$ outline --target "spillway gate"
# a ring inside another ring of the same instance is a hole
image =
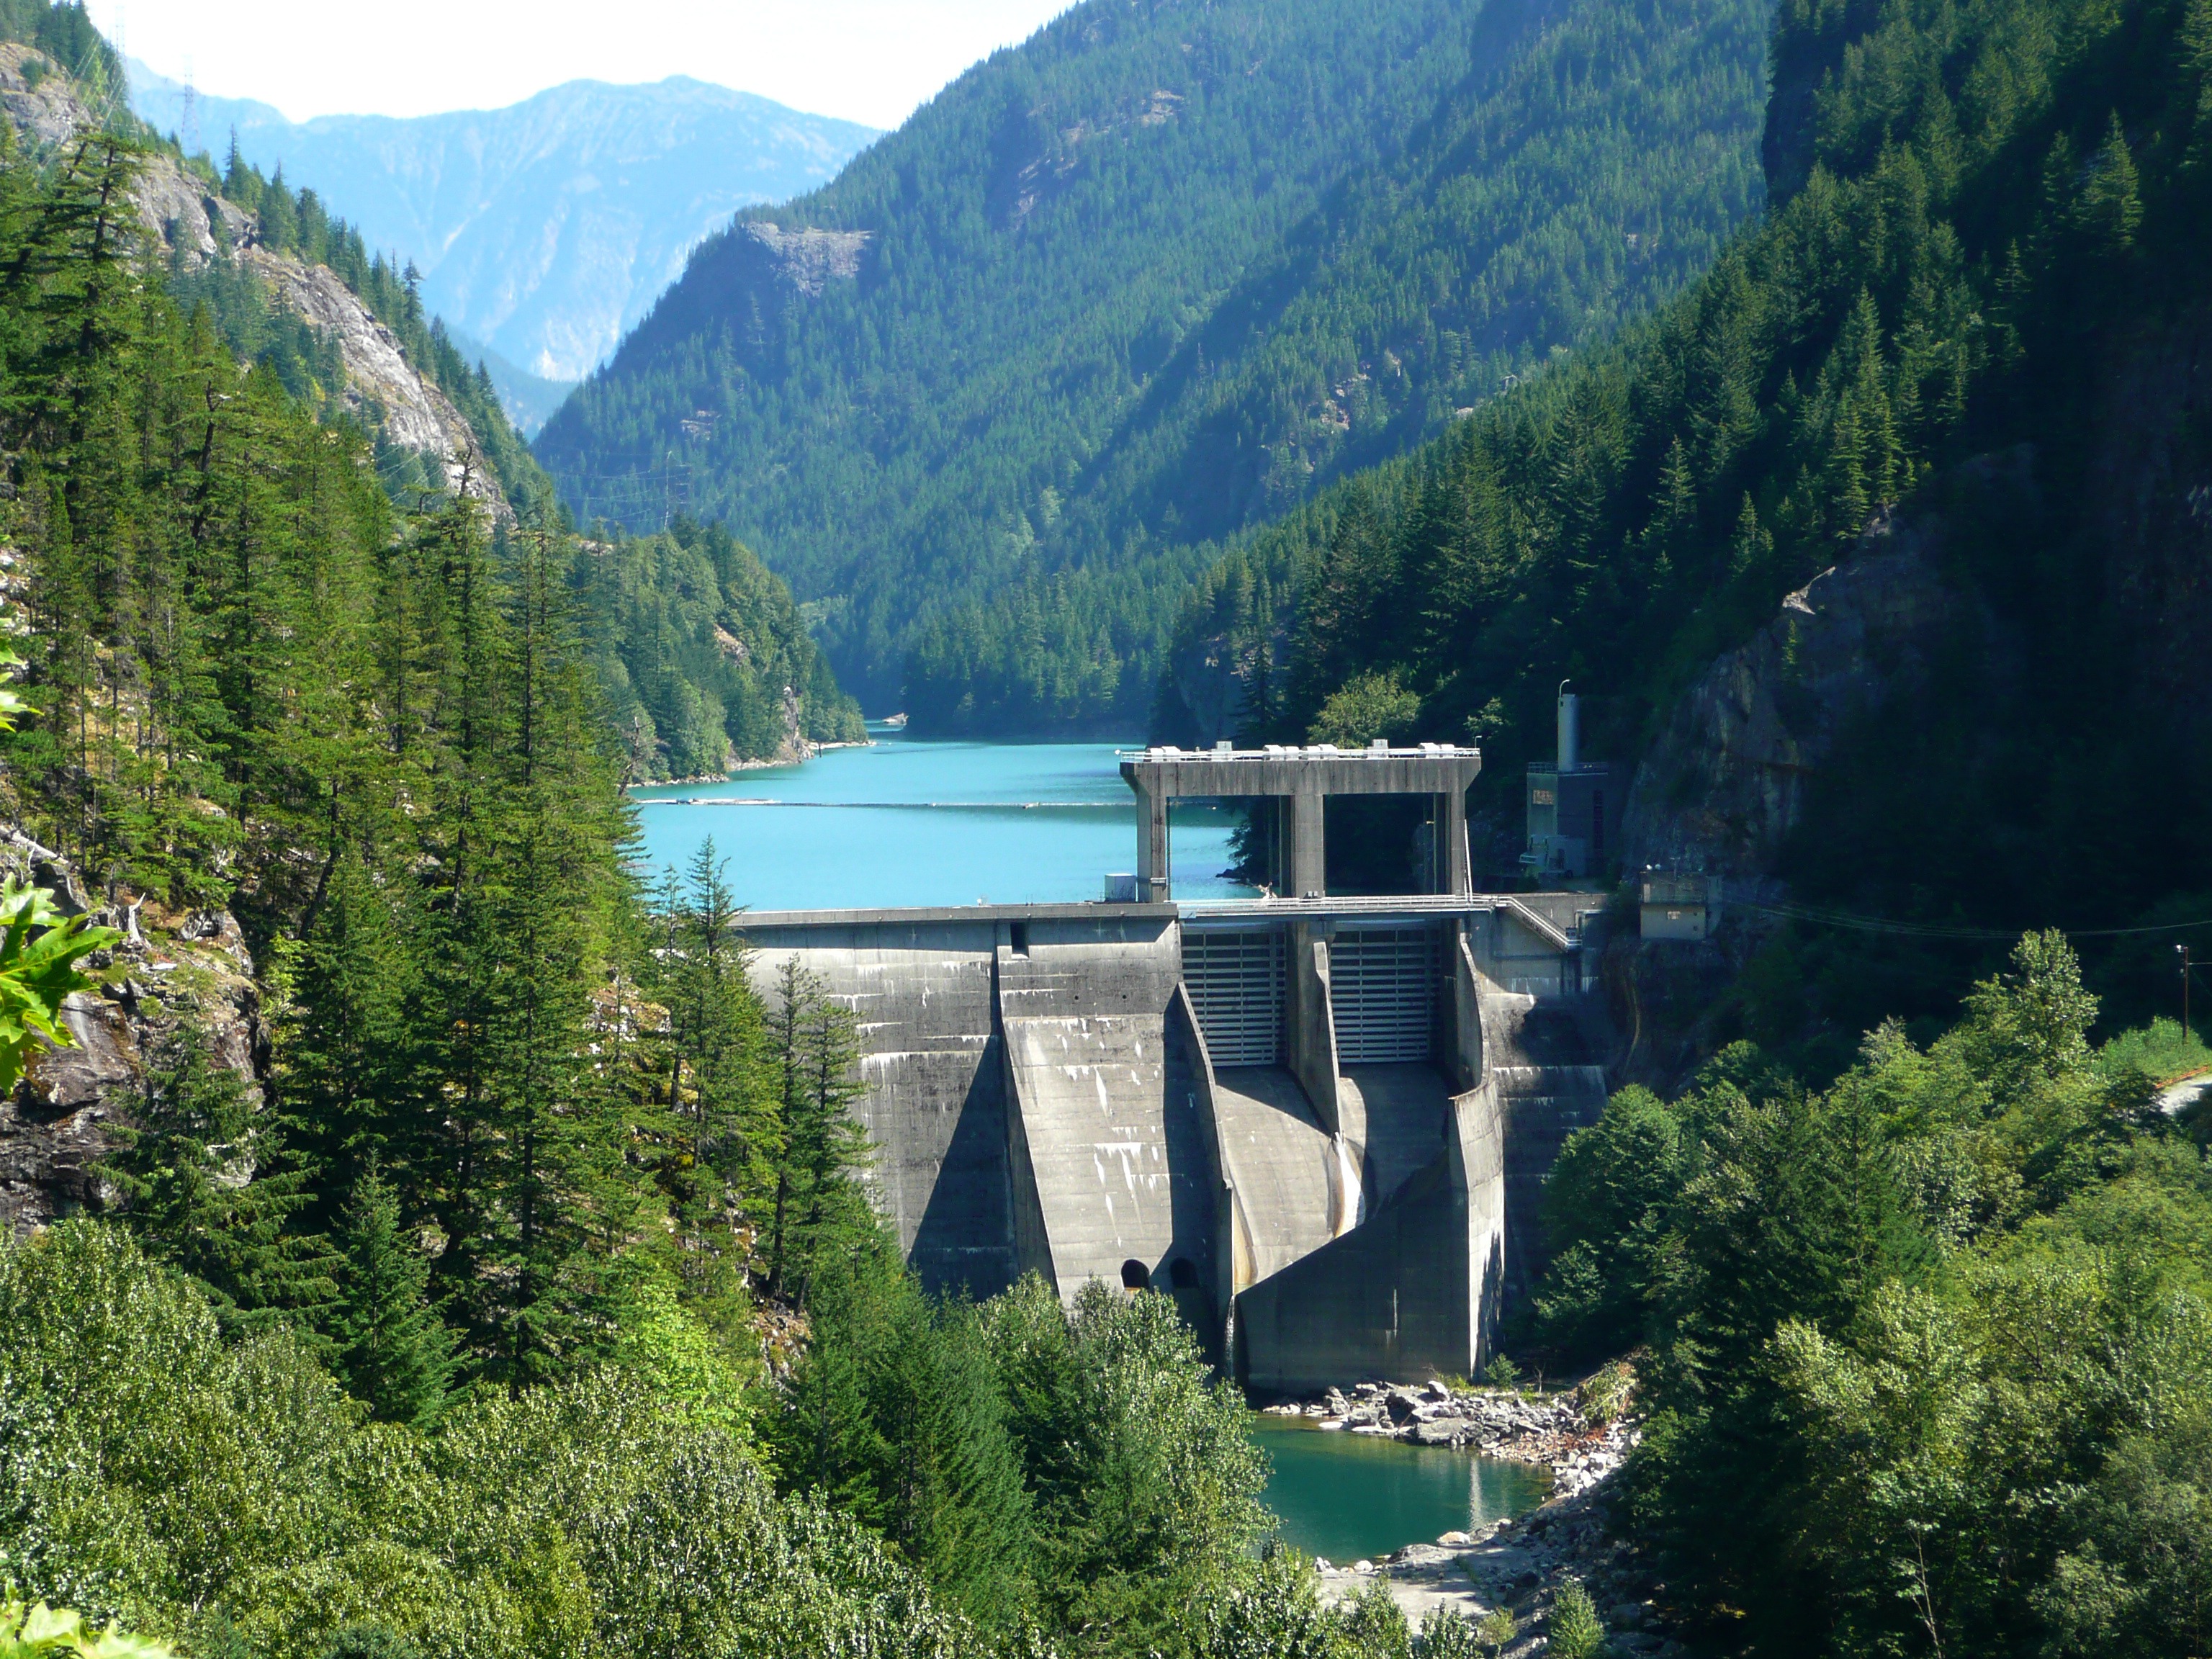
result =
[[[1184,928],[1182,951],[1183,979],[1211,1059],[1216,1066],[1275,1066],[1281,1060],[1286,970],[1285,935],[1279,929],[1239,927],[1188,927]]]

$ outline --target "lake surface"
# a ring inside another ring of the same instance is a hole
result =
[[[802,765],[742,771],[725,783],[661,786],[636,791],[645,862],[655,874],[670,864],[682,871],[710,836],[739,902],[756,910],[1084,901],[1101,897],[1105,873],[1135,869],[1135,800],[1115,764],[1115,744],[1012,744],[909,738],[890,728],[872,727],[872,746],[827,751]],[[1173,889],[1178,897],[1224,897],[1249,892],[1220,878],[1230,857],[1231,814],[1207,802],[1176,805],[1170,833]]]
[[[1273,1471],[1264,1499],[1282,1521],[1281,1536],[1297,1549],[1340,1565],[1379,1557],[1411,1542],[1432,1542],[1445,1531],[1473,1529],[1537,1507],[1550,1490],[1549,1473],[1534,1466],[1478,1456],[1465,1450],[1415,1446],[1378,1437],[1319,1430],[1307,1423],[1255,1413],[1251,1419],[1253,1438],[1273,1457]]]

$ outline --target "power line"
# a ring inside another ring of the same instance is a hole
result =
[[[1729,901],[1731,906],[1759,914],[1862,932],[1907,937],[1978,941],[2012,941],[2034,928],[1996,929],[1947,926],[1866,916],[1834,909],[1803,905],[1769,905]],[[2124,927],[2061,928],[2070,938],[2111,938],[2161,934],[2212,927],[2212,918],[2188,921]]]

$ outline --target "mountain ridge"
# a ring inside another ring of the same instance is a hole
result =
[[[425,304],[529,374],[556,382],[575,379],[609,350],[678,271],[695,243],[744,204],[781,199],[824,180],[877,134],[859,124],[804,113],[756,95],[679,76],[639,86],[574,80],[506,106],[413,118],[331,114],[295,124],[269,104],[193,94],[199,140],[210,151],[222,150],[231,128],[245,159],[344,205],[373,244],[413,260],[422,274]],[[136,63],[131,66],[133,108],[160,131],[176,133],[185,124],[185,86]]]
[[[1671,291],[1753,206],[1765,0],[1498,1],[1481,9],[1397,0],[1383,6],[1077,6],[1023,46],[979,64],[823,190],[750,219],[872,238],[852,281],[801,294],[727,233],[702,245],[679,283],[541,434],[537,451],[582,518],[661,513],[672,490],[734,525],[815,608],[842,678],[874,707],[907,706],[929,730],[1038,732],[1141,720],[1182,584],[1211,560],[1203,541],[1294,505],[1347,462],[1417,442],[1556,347],[1567,349]],[[1407,252],[1413,276],[1330,286],[1335,250],[1398,234],[1380,198],[1468,179],[1482,189],[1431,214]],[[1399,161],[1440,124],[1468,138],[1401,177]],[[1304,309],[1253,290],[1279,268]],[[1531,205],[1520,220],[1490,214],[1499,191]],[[1467,216],[1507,229],[1468,238]]]

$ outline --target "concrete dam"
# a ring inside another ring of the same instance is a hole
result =
[[[1606,1086],[1584,1033],[1590,1005],[1582,937],[1594,894],[1474,895],[1468,888],[1462,792],[1480,762],[1471,750],[1386,750],[1148,753],[1121,768],[1139,798],[1139,862],[1133,902],[751,914],[743,922],[761,988],[793,957],[854,1012],[863,1051],[860,1115],[877,1151],[870,1182],[913,1267],[929,1286],[988,1296],[1034,1270],[1069,1298],[1089,1279],[1170,1293],[1214,1358],[1257,1395],[1293,1392],[1349,1380],[1474,1374],[1493,1352],[1499,1316],[1527,1296],[1538,1270],[1540,1185],[1564,1138],[1601,1112]],[[1288,896],[1179,905],[1166,890],[1166,801],[1192,794],[1288,796],[1279,857]],[[1340,792],[1429,794],[1436,806],[1432,892],[1334,898],[1321,891],[1322,797]]]

